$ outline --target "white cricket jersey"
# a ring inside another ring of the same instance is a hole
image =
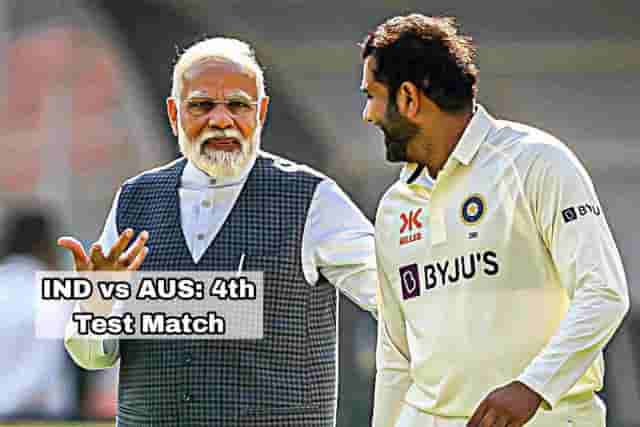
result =
[[[432,180],[426,171],[416,174],[417,164],[406,164],[400,179],[385,193],[379,206],[375,225],[380,287],[380,310],[374,426],[393,427],[401,407],[406,404],[438,417],[469,418],[481,400],[493,389],[519,379],[545,398],[545,409],[554,408],[603,387],[603,348],[621,322],[629,307],[628,290],[620,257],[588,174],[568,148],[549,134],[521,124],[495,120],[480,106],[436,180]]]

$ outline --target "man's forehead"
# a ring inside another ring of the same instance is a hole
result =
[[[199,62],[193,65],[183,73],[183,90],[189,93],[194,92],[202,92],[204,96],[212,96],[223,92],[227,94],[231,92],[236,92],[255,97],[257,92],[257,84],[256,77],[251,70],[242,65],[223,59],[211,58]]]
[[[363,90],[367,90],[370,86],[375,85],[376,81],[373,72],[375,65],[375,59],[372,55],[368,55],[365,59],[363,66],[362,78],[361,87]]]
[[[215,97],[218,93],[212,93],[205,89],[197,89],[189,90],[185,97],[189,98],[211,98]],[[251,95],[244,91],[244,90],[232,88],[224,91],[224,97],[231,97],[244,98],[251,99]]]

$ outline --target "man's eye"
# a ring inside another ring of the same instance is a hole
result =
[[[212,105],[212,103],[207,101],[193,101],[189,103],[189,108],[197,109],[201,109],[210,108]]]
[[[200,115],[205,114],[213,108],[213,103],[209,101],[190,101],[187,105],[188,110],[191,114],[196,115]]]
[[[249,105],[246,103],[239,101],[232,101],[228,103],[230,108],[238,109],[249,108]]]
[[[241,101],[230,101],[228,104],[229,111],[233,114],[245,114],[251,110],[251,106],[245,102]]]

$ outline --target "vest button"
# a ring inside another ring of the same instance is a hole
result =
[[[191,355],[185,355],[184,360],[184,364],[187,365],[191,364],[192,363],[192,359]]]
[[[190,402],[192,398],[192,395],[190,393],[186,392],[183,395],[183,401],[186,402]]]

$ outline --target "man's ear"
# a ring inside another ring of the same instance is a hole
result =
[[[396,104],[399,112],[401,112],[410,119],[415,119],[420,110],[420,102],[421,102],[419,89],[411,82],[405,81],[400,86],[396,95]]]
[[[259,106],[259,116],[258,118],[260,122],[261,127],[263,127],[265,123],[267,115],[270,98],[267,96],[265,96],[260,99]]]
[[[178,136],[178,110],[176,101],[174,97],[169,97],[166,102],[167,106],[167,112],[169,120],[174,136]]]

